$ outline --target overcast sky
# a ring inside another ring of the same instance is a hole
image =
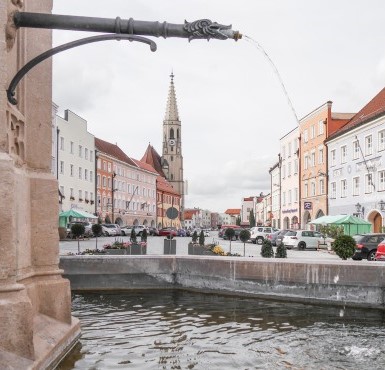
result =
[[[228,208],[240,208],[242,197],[269,192],[269,169],[278,159],[279,139],[295,127],[297,123],[274,69],[261,51],[245,39],[238,41],[203,40],[167,39],[155,39],[159,49],[153,54],[146,44],[110,41],[83,46],[54,56],[54,72],[53,99],[59,106],[59,113],[68,108],[88,121],[88,130],[97,137],[117,144],[131,157],[141,159],[149,142],[162,154],[162,128],[170,81],[169,75],[173,69],[180,118],[182,123],[182,146],[184,162],[184,176],[188,183],[187,207],[197,207],[223,212]],[[115,18],[181,23],[204,18],[223,24],[232,24],[234,29],[256,40],[266,50],[280,74],[299,119],[327,101],[333,101],[333,112],[356,112],[385,86],[385,36],[384,27],[385,1],[381,0],[243,0],[234,1],[222,0],[81,0],[54,0],[53,13]],[[67,31],[54,31],[54,44],[58,45],[92,34]]]

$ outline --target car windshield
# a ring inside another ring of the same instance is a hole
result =
[[[287,236],[292,236],[296,235],[296,231],[289,231],[284,235]]]
[[[362,240],[363,236],[364,235],[354,235],[353,238],[356,242],[360,242]]]

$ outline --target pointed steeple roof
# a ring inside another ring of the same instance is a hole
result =
[[[167,104],[165,117],[165,121],[179,121],[179,117],[176,98],[175,88],[173,78],[174,80],[174,75],[172,71],[170,76],[171,78]]]
[[[152,166],[161,176],[166,177],[162,169],[161,159],[160,155],[159,155],[151,144],[149,144],[145,153],[141,160],[141,161],[146,163]]]

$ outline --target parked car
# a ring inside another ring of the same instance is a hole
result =
[[[224,236],[224,234],[227,228],[239,229],[241,227],[237,225],[222,225],[222,227],[220,228],[218,232],[218,236],[219,238],[223,238]]]
[[[352,236],[356,242],[356,247],[357,245],[356,251],[352,258],[354,260],[359,260],[366,259],[369,261],[374,261],[378,245],[385,240],[385,234],[381,233],[368,233],[366,234],[359,234]]]
[[[121,234],[124,236],[129,236],[131,235],[132,227],[133,226],[129,226],[127,225],[122,227],[121,228]]]
[[[276,231],[278,231],[279,230],[272,227],[265,227],[257,226],[259,227],[255,227],[251,228],[250,232],[251,234],[250,239],[252,243],[257,244],[255,243],[262,244],[264,240],[264,239],[271,235],[272,234]]]
[[[147,226],[143,225],[134,225],[133,227],[137,236],[141,236],[144,229],[148,230],[147,231],[148,234],[149,232],[149,230]]]
[[[158,229],[154,227],[150,227],[148,231],[149,233],[149,235],[154,236],[159,236],[159,231]]]
[[[210,237],[210,230],[209,229],[205,229],[204,232],[204,236],[206,237]]]
[[[284,230],[280,230],[275,232],[272,234],[270,239],[271,241],[273,246],[278,246],[282,244],[282,241],[287,232],[291,230],[285,229]]]
[[[289,230],[284,236],[282,242],[288,249],[295,248],[301,249],[314,248],[318,248],[319,244],[323,243],[329,238],[325,238],[322,234],[316,231],[306,230]]]
[[[185,229],[178,229],[178,236],[182,237],[186,237],[187,235],[187,233]]]
[[[383,242],[382,242],[378,245],[377,250],[375,257],[375,261],[385,261],[385,243]]]
[[[176,228],[171,227],[167,227],[159,230],[159,235],[162,236],[167,236],[171,235],[173,236],[177,236],[177,232]]]
[[[102,224],[103,235],[108,236],[116,236],[117,234],[117,228],[113,225],[115,224]]]

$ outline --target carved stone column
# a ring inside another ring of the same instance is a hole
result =
[[[71,296],[69,282],[61,276],[62,272],[58,267],[59,258],[58,237],[58,182],[50,172],[51,156],[52,62],[48,60],[38,66],[25,77],[18,87],[18,106],[12,106],[7,102],[6,91],[8,84],[16,72],[30,59],[52,47],[51,31],[22,29],[15,32],[10,21],[12,12],[17,9],[35,12],[51,13],[52,0],[26,0],[24,6],[20,0],[0,1],[0,23],[5,34],[0,39],[0,229],[0,368],[44,369],[55,361],[77,338],[80,332],[79,321],[71,317]]]

